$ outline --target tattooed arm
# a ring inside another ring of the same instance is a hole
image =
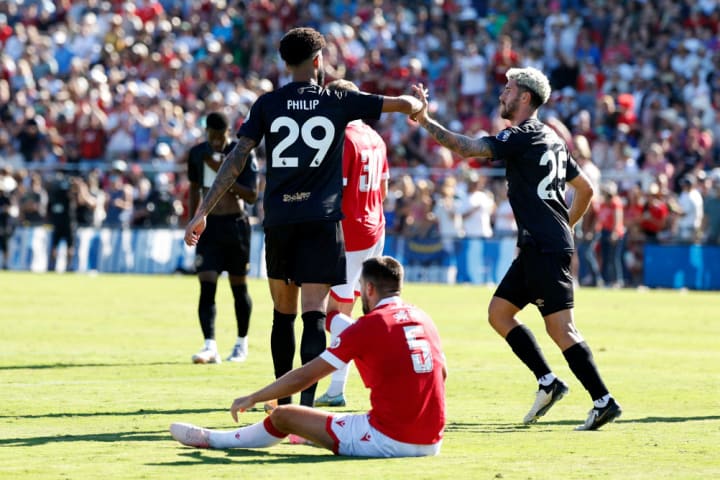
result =
[[[418,113],[410,116],[415,120],[432,136],[442,145],[464,157],[492,158],[493,153],[488,142],[482,138],[476,139],[450,131],[428,116],[428,90],[421,84],[412,86],[416,96],[422,102],[423,107]]]
[[[492,158],[493,154],[489,143],[483,138],[474,139],[464,135],[452,132],[447,129],[434,120],[425,115],[424,117],[418,119],[419,124],[442,145],[464,157]]]
[[[250,152],[256,145],[255,141],[249,138],[244,137],[240,137],[235,147],[227,156],[218,171],[215,179],[212,185],[200,203],[195,214],[188,224],[185,231],[185,242],[190,246],[196,245],[199,238],[206,226],[206,217],[220,199],[224,193],[231,188],[242,171],[244,167]]]

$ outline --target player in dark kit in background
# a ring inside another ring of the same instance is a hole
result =
[[[548,80],[539,70],[529,67],[509,69],[506,75],[508,80],[499,98],[501,117],[510,121],[511,126],[492,136],[475,139],[449,131],[427,116],[427,91],[421,84],[414,86],[415,92],[426,106],[416,119],[438,142],[465,157],[491,158],[505,161],[509,200],[518,225],[518,239],[519,253],[498,287],[489,306],[489,322],[498,333],[505,338],[515,354],[534,372],[539,384],[535,402],[523,421],[527,424],[534,423],[568,392],[568,386],[552,373],[531,331],[516,318],[516,314],[529,303],[535,304],[544,318],[547,332],[562,351],[572,371],[591,396],[594,404],[585,423],[577,429],[594,430],[619,417],[622,411],[609,392],[599,374],[590,349],[575,326],[573,318],[574,294],[570,263],[574,248],[572,229],[588,208],[594,192],[591,183],[570,155],[566,144],[552,129],[537,119],[537,109],[549,99],[551,90]],[[570,208],[565,202],[566,182],[574,187],[574,197]]]
[[[323,59],[324,37],[312,28],[296,28],[289,31],[280,42],[279,52],[292,76],[291,83],[261,96],[254,104],[247,119],[238,132],[238,143],[221,167],[214,183],[186,228],[185,241],[190,245],[195,244],[205,228],[205,217],[242,169],[248,155],[264,138],[268,157],[266,189],[264,199],[265,216],[264,221],[267,273],[274,308],[271,347],[276,379],[291,370],[295,353],[294,323],[300,296],[303,325],[300,354],[303,365],[319,355],[325,347],[324,323],[329,286],[345,283],[345,252],[341,227],[342,161],[345,126],[354,119],[377,119],[382,112],[401,112],[409,115],[420,111],[423,103],[411,95],[386,97],[356,92],[330,92],[323,88]],[[316,384],[301,392],[301,404],[312,407]],[[280,404],[291,403],[291,397],[277,399]]]
[[[243,362],[248,354],[247,336],[252,307],[246,280],[249,264],[251,228],[243,202],[253,203],[257,200],[258,167],[254,156],[242,167],[231,187],[220,196],[212,209],[203,212],[208,216],[206,232],[197,243],[195,266],[200,284],[200,297],[198,307],[198,314],[205,343],[201,351],[191,357],[194,363],[221,363],[217,348],[215,334],[216,305],[215,300],[218,276],[223,271],[227,271],[234,300],[234,308],[237,326],[237,341],[227,361]],[[229,122],[222,113],[212,112],[206,118],[207,140],[191,148],[187,158],[190,185],[189,206],[191,213],[198,209],[201,191],[206,192],[215,179],[216,173],[225,157],[236,145],[229,140]]]
[[[61,172],[57,172],[48,191],[48,218],[52,227],[48,265],[48,271],[52,272],[56,270],[57,255],[60,242],[64,240],[66,244],[66,271],[75,270],[72,264],[74,257],[75,233],[77,226],[77,196],[72,185],[76,180]]]

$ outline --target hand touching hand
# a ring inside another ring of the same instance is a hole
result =
[[[428,109],[428,96],[429,92],[427,88],[421,83],[412,86],[415,97],[419,99],[422,105],[421,110],[411,115],[410,118],[420,123],[428,119],[427,111]]]

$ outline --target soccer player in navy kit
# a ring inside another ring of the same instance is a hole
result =
[[[427,116],[427,91],[422,84],[413,86],[416,95],[425,103],[425,108],[415,118],[438,142],[465,157],[491,158],[505,162],[508,185],[508,197],[518,225],[518,255],[497,288],[489,306],[489,323],[505,339],[515,354],[533,371],[539,384],[535,402],[523,421],[527,424],[534,423],[568,392],[568,386],[552,373],[531,331],[514,316],[529,303],[535,304],[544,318],[547,332],[562,351],[572,371],[590,395],[594,404],[581,430],[594,430],[619,417],[623,411],[610,394],[599,374],[591,351],[573,322],[574,295],[570,264],[574,248],[572,229],[586,211],[593,195],[593,186],[570,155],[566,144],[551,128],[537,119],[537,109],[548,100],[551,90],[548,80],[540,70],[530,67],[509,69],[506,75],[508,80],[499,98],[501,116],[512,124],[494,137],[471,138],[449,131]],[[570,207],[565,202],[566,182],[575,189]]]
[[[202,349],[191,358],[194,363],[221,363],[221,358],[217,349],[215,334],[216,305],[215,300],[218,274],[226,270],[234,299],[234,307],[238,336],[227,361],[241,362],[246,359],[248,352],[247,336],[252,308],[252,302],[248,291],[246,279],[249,263],[251,230],[244,203],[255,203],[258,193],[258,166],[253,156],[247,163],[233,185],[221,197],[208,216],[205,234],[197,243],[195,264],[200,284],[200,296],[198,306],[198,315],[205,343]],[[189,149],[187,160],[190,185],[189,204],[190,212],[194,213],[198,207],[201,192],[210,187],[225,155],[233,149],[235,144],[228,139],[229,122],[223,113],[213,112],[206,116],[207,140]]]
[[[276,379],[291,370],[295,353],[294,322],[300,298],[303,326],[300,348],[301,361],[305,365],[325,349],[324,327],[329,286],[345,283],[345,252],[341,226],[342,160],[345,127],[351,120],[378,118],[382,112],[400,112],[410,115],[420,111],[423,102],[411,95],[387,97],[356,92],[331,92],[323,88],[323,59],[324,37],[313,28],[293,28],[280,41],[279,51],[292,76],[290,83],[258,98],[238,133],[237,145],[220,168],[215,181],[186,228],[185,242],[194,245],[205,228],[205,217],[243,168],[248,155],[264,138],[267,154],[267,174],[264,201],[265,215],[264,224],[268,281],[274,307],[271,346]],[[312,407],[316,384],[301,392],[300,404]],[[291,403],[291,397],[277,399],[280,404]]]

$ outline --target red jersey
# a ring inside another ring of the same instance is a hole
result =
[[[358,251],[373,247],[384,234],[385,224],[383,209],[383,193],[382,186],[389,176],[386,144],[380,135],[368,125],[361,121],[353,121],[346,126],[343,159],[343,194],[341,207],[344,217],[342,221],[343,232],[347,251]]]
[[[428,315],[418,308],[404,303],[398,296],[384,299],[369,313],[361,317],[342,332],[321,356],[325,361],[338,368],[354,360],[365,386],[370,389],[371,409],[369,413],[369,423],[380,432],[397,441],[414,444],[434,444],[442,439],[445,422],[445,387],[442,370],[445,362],[436,327]]]
[[[613,232],[620,236],[624,235],[624,223],[622,215],[620,217],[620,221],[617,221],[617,212],[623,212],[623,207],[622,202],[619,197],[614,196],[608,204],[607,200],[600,203],[597,214],[598,218],[598,226],[600,230]]]

